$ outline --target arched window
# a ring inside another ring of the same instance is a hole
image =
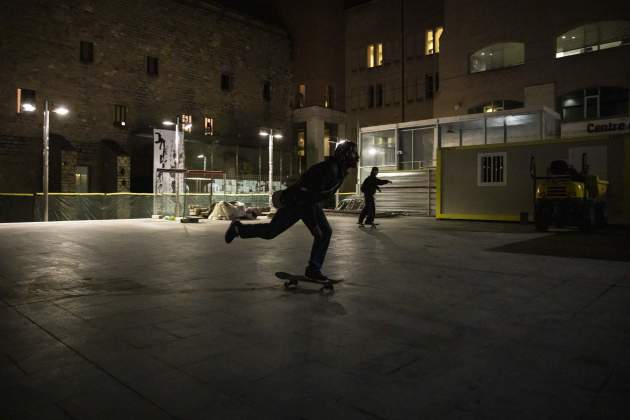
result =
[[[521,43],[512,42],[508,43],[502,43],[491,45],[477,51],[470,55],[470,73],[475,73],[520,65],[524,63],[525,49],[525,44]]]
[[[573,29],[561,35],[556,38],[556,58],[593,52],[630,44],[630,21],[602,21],[581,26]]]
[[[568,122],[627,115],[629,110],[629,92],[627,88],[611,87],[595,87],[593,88],[580,89],[564,95],[559,98],[559,104],[562,117],[564,121]]]
[[[494,100],[468,109],[468,113],[471,114],[484,113],[501,111],[514,109],[521,108],[524,106],[523,102],[512,100]]]

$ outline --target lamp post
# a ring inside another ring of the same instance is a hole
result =
[[[44,110],[43,114],[44,118],[43,125],[43,180],[44,214],[44,221],[48,223],[49,217],[49,142],[50,120],[50,112],[47,98],[44,102]],[[66,107],[62,106],[54,107],[52,111],[57,114],[63,116],[67,115],[69,111]],[[22,105],[22,109],[27,112],[33,112],[36,110],[36,106],[31,103],[26,103]]]
[[[269,205],[270,209],[273,208],[272,198],[273,190],[272,192],[273,172],[273,138],[280,139],[284,136],[280,133],[276,130],[275,134],[273,129],[261,129],[259,136],[268,136],[269,146],[268,144],[269,150],[269,191],[268,195]]]

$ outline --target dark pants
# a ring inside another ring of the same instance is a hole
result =
[[[251,238],[256,237],[266,239],[273,239],[293,225],[301,219],[310,231],[314,238],[308,269],[316,271],[320,271],[323,265],[332,234],[332,230],[323,211],[317,204],[305,206],[291,206],[278,209],[270,223],[248,224],[243,224],[238,227],[240,238]]]
[[[364,207],[359,217],[359,223],[363,225],[364,218],[366,224],[371,224],[374,222],[375,214],[375,201],[373,195],[364,195]]]

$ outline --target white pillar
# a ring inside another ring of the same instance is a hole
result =
[[[49,115],[48,102],[46,99],[45,104],[44,113],[43,136],[43,187],[44,209],[44,220],[46,223],[49,219],[49,149]]]
[[[273,130],[270,130],[269,135],[269,188],[268,186],[269,193],[268,200],[270,209],[273,208],[272,198],[273,190],[272,192],[273,172]]]

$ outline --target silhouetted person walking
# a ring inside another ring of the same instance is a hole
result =
[[[350,168],[355,168],[359,159],[356,143],[345,141],[337,145],[333,156],[309,168],[296,183],[284,190],[276,192],[273,197],[274,206],[278,209],[270,223],[248,224],[243,224],[238,221],[233,221],[225,234],[225,242],[230,243],[235,237],[273,239],[301,219],[310,231],[314,238],[313,244],[309,261],[305,271],[305,277],[315,280],[324,281],[329,280],[321,271],[332,234],[332,230],[322,209],[320,203],[331,198],[341,185]]]
[[[377,178],[379,170],[378,167],[373,167],[370,175],[362,182],[361,189],[364,195],[364,207],[360,214],[358,222],[360,227],[364,227],[364,219],[367,224],[374,226],[375,212],[376,214],[374,196],[377,190],[380,192],[381,190],[379,186],[391,183],[391,181]]]

